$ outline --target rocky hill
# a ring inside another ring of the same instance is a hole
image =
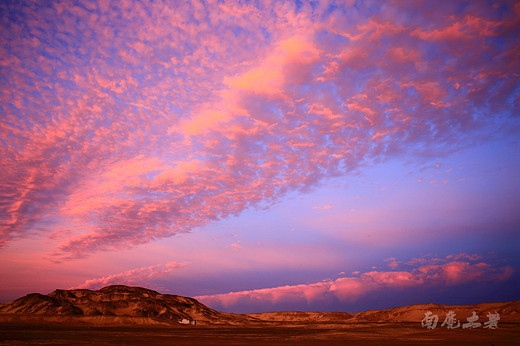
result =
[[[0,305],[0,314],[20,315],[71,316],[106,316],[145,317],[176,322],[184,320],[212,323],[239,323],[254,319],[248,316],[223,313],[209,308],[192,298],[159,293],[149,289],[119,285],[113,285],[94,291],[85,289],[65,290],[57,290],[47,295],[35,293],[27,295],[14,301]]]

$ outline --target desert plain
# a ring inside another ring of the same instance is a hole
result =
[[[487,303],[472,305],[448,305],[426,304],[407,306],[384,310],[371,310],[352,314],[341,312],[303,312],[293,311],[246,314],[223,313],[209,308],[192,298],[163,294],[143,288],[122,286],[109,286],[96,291],[86,290],[57,290],[47,295],[31,294],[0,306],[0,345],[129,345],[345,345],[512,345],[520,343],[520,301],[501,303]],[[430,330],[421,323],[427,310],[438,316],[438,324]],[[460,326],[451,330],[442,324],[448,311],[453,311]],[[479,317],[480,326],[475,328],[461,328],[474,311]],[[484,328],[489,313],[497,313],[501,316],[495,328]]]

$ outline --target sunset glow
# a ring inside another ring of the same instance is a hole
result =
[[[193,297],[212,308],[236,313],[287,310],[352,312],[421,303],[466,304],[520,299],[520,258],[518,251],[520,224],[520,3],[515,1],[119,1],[22,1],[4,1],[0,5],[0,303],[34,292],[47,293],[57,288],[98,288],[111,284],[125,284]]]

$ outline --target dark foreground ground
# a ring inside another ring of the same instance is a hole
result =
[[[438,328],[431,330],[421,328],[420,323],[370,323],[327,325],[295,325],[233,326],[192,326],[150,327],[141,326],[131,327],[107,327],[29,324],[0,323],[0,345],[154,345],[365,345],[369,344],[422,345],[520,345],[520,323],[500,323],[498,329],[493,330],[480,328],[471,330]]]

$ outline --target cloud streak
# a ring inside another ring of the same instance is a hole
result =
[[[200,6],[196,1],[173,7],[167,2],[130,2],[113,3],[77,1],[65,6],[58,2],[26,1],[1,5],[6,15],[1,22],[2,75],[0,137],[0,155],[4,169],[0,173],[0,247],[14,239],[51,232],[57,248],[48,255],[56,261],[84,257],[96,251],[133,247],[159,238],[178,234],[250,209],[269,207],[290,191],[308,191],[325,178],[347,174],[362,166],[404,153],[425,157],[439,155],[519,126],[514,114],[518,108],[519,76],[509,72],[519,70],[518,49],[519,5],[504,3],[503,9],[472,3],[442,5],[434,14],[422,3],[404,8],[398,3],[353,6],[262,2],[258,5],[212,2]]]
[[[146,267],[142,267],[111,275],[103,277],[87,280],[83,283],[70,289],[98,289],[110,285],[129,285],[134,286],[136,285],[145,286],[151,282],[155,278],[159,276],[163,276],[179,268],[185,267],[189,264],[187,263],[167,262],[169,263],[155,265]]]
[[[289,302],[293,303],[308,304],[331,300],[338,300],[342,302],[354,302],[378,292],[384,292],[390,289],[404,289],[416,287],[426,288],[455,286],[470,283],[476,283],[495,281],[503,281],[509,279],[513,273],[513,269],[509,266],[498,267],[482,261],[474,260],[462,261],[453,259],[453,255],[446,258],[413,259],[408,263],[422,263],[413,267],[400,270],[384,271],[371,271],[363,273],[356,272],[355,276],[338,278],[334,280],[330,279],[315,283],[284,286],[211,295],[198,296],[197,299],[212,307],[229,309],[239,306],[246,306],[259,303],[275,305]],[[475,258],[462,254],[458,257]]]

